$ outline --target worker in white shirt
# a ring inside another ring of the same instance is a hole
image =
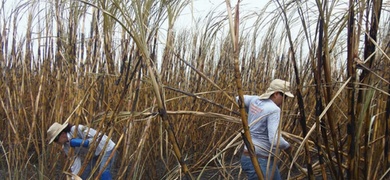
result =
[[[83,180],[87,179],[90,175],[92,168],[95,167],[96,163],[100,156],[102,156],[101,160],[99,164],[99,171],[101,171],[105,168],[101,176],[102,180],[112,180],[111,168],[115,160],[115,152],[113,152],[114,148],[116,144],[110,139],[105,135],[101,137],[99,135],[95,137],[97,130],[81,125],[75,126],[71,124],[66,123],[62,124],[56,122],[51,125],[47,132],[49,143],[50,145],[53,141],[56,143],[62,145],[64,152],[68,155],[70,148],[74,148],[74,157],[75,159],[71,167],[71,173],[77,175],[81,168],[82,160],[88,152],[89,149],[95,141],[100,143],[96,145],[96,147],[94,154],[81,176]],[[114,153],[110,160],[109,159],[112,153]],[[105,163],[109,160],[108,164]]]

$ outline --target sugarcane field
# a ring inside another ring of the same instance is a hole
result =
[[[0,180],[84,180],[88,179],[105,180],[269,180],[386,180],[390,179],[390,0],[153,0],[56,0],[50,1],[2,0],[0,7]]]

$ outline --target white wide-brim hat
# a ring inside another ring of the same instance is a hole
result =
[[[287,96],[288,97],[294,97],[290,90],[290,83],[286,81],[280,79],[276,79],[272,81],[269,87],[264,94],[260,95],[260,99],[269,99],[271,95],[275,93],[276,92],[281,92]]]
[[[53,123],[47,131],[47,134],[49,141],[48,143],[51,144],[54,140],[62,131],[63,130],[67,127],[68,123],[60,124],[56,122],[54,123]]]

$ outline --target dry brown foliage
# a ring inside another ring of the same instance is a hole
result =
[[[245,5],[238,11],[224,12],[212,11],[194,22],[194,26],[182,29],[175,29],[175,23],[185,7],[190,7],[191,1],[120,0],[102,1],[78,0],[74,1],[26,2],[20,1],[10,8],[3,4],[0,10],[0,78],[0,179],[60,179],[66,178],[70,162],[60,150],[59,145],[46,145],[46,130],[54,122],[67,121],[88,125],[110,136],[117,144],[118,157],[116,161],[115,179],[236,179],[245,177],[240,170],[239,157],[242,146],[241,135],[242,127],[239,110],[234,98],[238,95],[237,82],[242,82],[243,94],[262,94],[272,79],[279,78],[292,82],[297,97],[284,103],[282,122],[283,134],[293,146],[293,158],[289,159],[283,152],[279,157],[281,161],[280,168],[284,177],[291,179],[388,179],[390,168],[390,35],[389,0],[333,1],[292,1],[276,0],[268,2],[264,8],[254,12],[245,11]],[[232,35],[229,26],[229,18],[236,17],[237,12],[241,12],[237,34]],[[238,58],[241,77],[235,77],[234,57]],[[233,46],[232,37],[238,42]],[[298,165],[292,166],[291,159]],[[303,172],[299,166],[308,170]]]

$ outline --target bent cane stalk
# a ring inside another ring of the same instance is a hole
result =
[[[240,1],[237,2],[236,9],[236,15],[233,24],[233,19],[232,17],[230,4],[228,0],[226,0],[227,10],[227,11],[229,15],[230,33],[232,37],[233,46],[234,52],[233,56],[234,60],[234,66],[235,78],[237,86],[237,90],[239,95],[239,107],[242,120],[243,130],[244,130],[243,135],[243,139],[248,149],[252,163],[256,172],[258,176],[258,179],[263,180],[263,174],[260,168],[258,161],[254,152],[254,148],[253,144],[249,130],[249,126],[247,120],[247,114],[245,110],[243,94],[241,78],[241,73],[240,73],[238,60],[239,56],[238,39],[239,25],[239,3]]]
[[[150,60],[149,58],[144,62],[146,62],[147,68],[150,74],[152,82],[152,85],[157,99],[158,109],[159,112],[163,122],[164,126],[168,133],[169,140],[171,141],[173,148],[175,154],[179,163],[180,164],[185,175],[189,177],[190,179],[194,179],[193,178],[187,166],[184,162],[177,140],[173,131],[173,128],[170,122],[169,117],[167,114],[167,111],[165,107],[164,101],[165,97],[164,96],[161,92],[160,90],[162,89],[161,85],[157,83],[157,76],[153,73],[155,73],[155,71],[151,66]],[[148,51],[142,51],[144,55],[145,56],[149,54],[150,53],[144,53]]]
[[[305,137],[308,133],[306,127],[306,117],[304,108],[304,104],[302,95],[299,87],[301,86],[300,78],[299,76],[297,64],[295,56],[295,52],[294,45],[292,40],[290,27],[288,23],[288,19],[285,8],[279,1],[276,1],[278,5],[281,10],[281,12],[285,25],[287,32],[288,41],[290,45],[290,49],[291,57],[295,74],[297,85],[296,91],[299,109],[300,115],[301,113],[300,121],[301,127],[302,125],[303,134]],[[308,178],[312,180],[314,179],[314,175],[312,165],[311,159],[309,153],[309,148],[308,144],[305,143],[305,152],[307,156],[308,157],[306,161]],[[293,160],[291,164],[294,164]],[[290,173],[290,171],[288,176],[289,178]]]
[[[356,53],[354,38],[356,37],[354,29],[355,29],[355,23],[354,18],[355,14],[354,10],[355,6],[353,1],[349,0],[349,7],[350,7],[349,11],[348,24],[347,29],[348,29],[347,64],[347,77],[352,79],[349,85],[348,96],[349,101],[348,102],[348,117],[347,142],[346,146],[348,147],[347,152],[348,150],[347,169],[347,179],[356,179],[357,170],[356,165],[356,146],[357,148],[356,139],[356,135],[355,130],[356,126],[356,122],[355,111],[356,113],[355,104],[355,95],[356,91],[354,83],[356,80],[356,64],[354,60]]]

